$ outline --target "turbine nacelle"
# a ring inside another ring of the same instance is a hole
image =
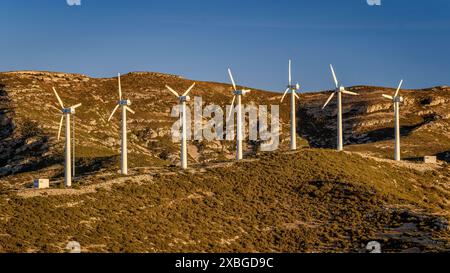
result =
[[[251,90],[236,90],[232,92],[234,93],[232,94],[237,95],[244,95],[251,92]]]
[[[83,105],[81,103],[73,106],[69,108],[64,107],[63,101],[62,101],[57,92],[55,88],[53,86],[53,90],[56,97],[61,107],[62,114],[59,127],[58,136],[58,141],[60,138],[61,132],[63,124],[64,117],[66,116],[66,119],[69,119],[69,115],[75,114],[75,109]]]
[[[75,114],[76,111],[75,108],[64,108],[63,110],[62,108],[62,113],[66,115]]]
[[[404,102],[404,98],[400,96],[398,96],[394,98],[393,101],[395,102],[399,102],[400,103]]]
[[[191,100],[190,96],[180,96],[179,98],[180,102],[189,102]]]
[[[176,91],[174,89],[167,85],[166,86],[167,89],[181,101],[179,102],[187,102],[191,100],[189,96],[188,95],[192,90],[196,83],[194,83],[185,91],[186,92],[181,95]]]
[[[110,121],[116,112],[119,108],[119,107],[123,107],[123,111],[128,111],[133,114],[135,114],[135,113],[132,109],[127,106],[129,106],[131,105],[131,101],[127,99],[122,99],[122,95],[121,78],[119,73],[118,76],[118,86],[119,100],[108,119],[108,123]]]
[[[287,87],[289,90],[293,90],[295,91],[300,90],[300,86],[301,87],[299,83],[298,83],[294,85],[287,85]]]
[[[230,68],[228,70],[229,77],[232,83],[233,91],[233,98],[231,104],[231,108],[229,109],[234,109],[235,106],[234,105],[237,97],[240,98],[239,96],[242,96],[252,91],[247,89],[238,90],[236,83],[232,74],[232,72]],[[228,117],[229,120],[231,116],[234,112],[235,111],[230,111],[230,113]],[[240,100],[238,100],[238,103],[240,103]],[[241,107],[238,108],[241,109]],[[240,104],[239,106],[241,106]]]
[[[383,93],[382,97],[392,100],[395,103],[402,103],[404,100],[405,99],[401,96],[399,94],[400,91],[403,83],[403,80],[401,80],[397,89],[394,95],[393,96],[384,94]]]
[[[285,90],[281,99],[281,102],[283,102],[285,97],[289,93],[293,94],[297,99],[301,99],[300,98],[297,93],[297,91],[299,91],[301,86],[300,85],[299,83],[293,84],[292,83],[292,73],[291,64],[291,60],[289,60],[288,79],[288,84],[286,90]]]
[[[332,65],[330,65],[330,67],[335,85],[336,87],[335,91],[331,93],[330,97],[328,99],[325,103],[322,108],[323,109],[328,105],[335,95],[336,94],[344,94],[357,96],[360,94],[350,91],[346,90],[344,86],[340,85],[335,73],[334,69]],[[338,105],[338,107],[342,107],[340,106]]]
[[[118,105],[123,106],[129,106],[131,105],[131,101],[129,100],[119,100]]]
[[[235,96],[240,95],[244,95],[252,91],[247,89],[238,90],[237,87],[236,83],[232,74],[231,69],[228,69],[228,71],[229,77],[232,83],[233,89],[233,95]]]

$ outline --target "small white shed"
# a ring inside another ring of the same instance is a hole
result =
[[[34,182],[34,188],[39,189],[45,189],[49,188],[49,179],[35,179]]]
[[[437,164],[437,157],[435,156],[425,156],[424,159],[424,163],[427,164]]]

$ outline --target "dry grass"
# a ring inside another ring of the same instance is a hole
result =
[[[178,168],[149,171],[150,176],[134,175],[114,185],[110,185],[109,179],[93,181],[80,187],[81,194],[47,195],[38,197],[24,198],[11,193],[1,195],[0,213],[3,223],[0,227],[0,243],[2,252],[22,252],[27,251],[60,252],[65,243],[72,239],[79,241],[86,251],[115,252],[331,252],[360,251],[369,240],[378,240],[382,242],[386,251],[398,252],[414,248],[424,251],[443,251],[449,248],[449,231],[437,228],[434,222],[443,217],[448,218],[449,205],[448,172],[430,171],[424,173],[385,162],[379,162],[356,155],[320,150],[302,150],[298,153],[278,154],[263,154],[257,159],[235,164],[231,167],[223,164],[197,169],[191,172],[179,172]],[[414,223],[418,228],[407,237],[386,235],[406,223]],[[89,183],[112,186],[108,187],[95,186],[96,193],[84,190],[93,188]]]

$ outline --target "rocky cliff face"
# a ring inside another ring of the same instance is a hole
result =
[[[450,110],[448,106],[450,101],[450,87],[442,86],[420,90],[402,90],[401,94],[405,100],[401,105],[400,115],[403,156],[408,157],[418,157],[426,155],[439,155],[443,160],[445,152],[450,151]],[[348,89],[360,94],[360,96],[343,96],[344,140],[348,150],[368,151],[382,157],[392,157],[393,151],[394,125],[393,103],[382,97],[382,93],[392,95],[395,91],[394,89],[378,87],[357,86]],[[331,148],[336,146],[336,104],[335,100],[322,111],[322,107],[330,92],[302,95],[302,103],[299,110],[300,120],[300,133],[309,140],[310,144],[315,147],[324,147]]]
[[[118,101],[117,78],[100,79],[92,78],[83,75],[32,71],[0,73],[0,123],[2,124],[0,152],[0,176],[36,169],[62,163],[62,155],[64,147],[64,132],[60,141],[56,140],[60,118],[60,109],[51,87],[56,88],[66,107],[82,103],[74,117],[77,164],[82,164],[85,159],[102,158],[112,162],[116,161],[120,150],[120,113],[108,123],[107,119]],[[179,158],[179,144],[172,142],[171,128],[177,118],[171,117],[172,107],[178,104],[178,100],[164,87],[167,84],[182,93],[194,82],[178,76],[147,72],[136,72],[121,76],[124,98],[132,101],[131,108],[137,111],[135,115],[128,115],[129,142],[129,158],[131,167],[178,164]],[[189,147],[189,154],[192,162],[205,162],[234,157],[234,141],[191,141]],[[223,106],[231,102],[232,90],[230,85],[205,82],[198,82],[191,96],[201,96],[203,100],[203,107],[211,103]],[[244,98],[243,103],[248,105],[277,104],[279,98],[278,94],[256,91]],[[250,155],[257,152],[258,143],[246,142],[246,153]],[[287,111],[282,111],[282,119],[288,122]],[[193,110],[193,101],[189,105]],[[286,131],[288,126],[283,126]]]

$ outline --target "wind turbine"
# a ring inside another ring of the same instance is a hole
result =
[[[342,152],[343,148],[343,134],[342,113],[342,94],[355,95],[359,95],[359,94],[349,91],[346,90],[344,86],[340,85],[338,81],[332,65],[330,63],[330,66],[332,74],[336,87],[335,91],[332,93],[322,108],[323,109],[325,108],[335,95],[336,93],[338,102],[337,103],[338,110],[337,117],[337,150]]]
[[[122,119],[121,142],[121,174],[126,175],[128,174],[127,153],[127,111],[131,112],[132,114],[136,114],[129,106],[131,105],[131,101],[127,99],[122,99],[122,93],[120,73],[118,75],[118,85],[119,99],[118,103],[112,112],[108,120],[110,121],[119,107],[121,107],[122,115]]]
[[[65,129],[65,142],[66,140],[65,147],[65,187],[71,187],[72,183],[72,172],[71,167],[72,169],[71,159],[72,161],[71,154],[71,132],[70,128],[71,122],[71,115],[75,114],[75,110],[82,105],[81,103],[65,109],[64,105],[55,88],[53,86],[53,90],[59,103],[61,107],[62,114],[59,127],[58,136],[59,141],[63,124],[64,117],[66,122]]]
[[[297,149],[296,140],[296,113],[295,98],[299,99],[297,92],[300,88],[299,82],[295,85],[292,84],[291,62],[291,60],[289,60],[289,68],[288,85],[282,97],[281,102],[282,103],[285,97],[290,91],[291,95],[291,112],[290,116],[291,122],[291,142],[290,146],[291,150],[295,150]]]
[[[166,88],[179,99],[181,107],[181,112],[180,112],[182,123],[182,127],[181,148],[180,156],[181,164],[181,168],[186,170],[188,166],[187,161],[187,130],[186,109],[186,104],[189,100],[190,102],[190,97],[188,95],[194,87],[196,83],[193,83],[181,96],[173,89],[170,86],[166,85]]]
[[[230,111],[230,115],[228,119],[230,118],[234,111],[234,103],[236,100],[237,114],[237,137],[236,135],[237,143],[237,148],[236,159],[238,160],[242,160],[243,158],[242,143],[243,139],[243,135],[242,104],[242,96],[250,92],[251,90],[244,89],[240,90],[238,90],[232,74],[231,69],[228,69],[228,73],[233,86],[234,91],[233,92],[233,99],[231,105]]]
[[[394,95],[394,96],[387,95],[383,94],[382,96],[392,101],[394,105],[395,125],[395,158],[396,162],[401,160],[400,147],[400,124],[399,117],[400,119],[399,113],[400,103],[404,101],[403,97],[400,96],[399,93],[403,83],[403,80],[401,80],[399,85]]]

